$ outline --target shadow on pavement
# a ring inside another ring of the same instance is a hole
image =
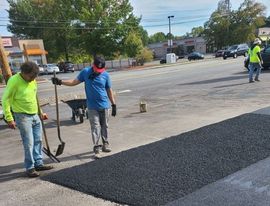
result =
[[[60,120],[60,126],[70,126],[74,125],[83,124],[77,121],[75,123],[74,121],[70,119],[68,120]],[[52,120],[49,122],[45,122],[45,127],[48,128],[53,128],[57,127],[57,121],[53,119],[54,120]]]
[[[232,76],[221,78],[212,79],[200,81],[187,83],[179,84],[178,84],[179,86],[184,85],[188,85],[203,84],[208,84],[220,82],[224,81],[228,81],[242,79],[247,79],[247,75],[243,75],[241,76]]]
[[[247,82],[246,83],[242,83],[234,84],[225,85],[214,87],[215,88],[223,88],[237,86],[246,84],[250,84]]]
[[[4,174],[3,176],[1,173],[0,178],[0,183],[6,182],[12,180],[16,179],[17,178],[26,177],[26,176],[25,172],[18,172],[16,173]]]
[[[14,170],[23,169],[24,169],[24,165],[21,161],[21,163],[13,164],[4,166],[0,166],[0,183],[12,180],[17,178],[26,177],[25,172],[15,172],[14,174]],[[91,160],[95,159],[94,157],[94,153],[92,152],[84,152],[86,153],[82,153],[64,157],[59,157],[60,163],[62,162],[66,162],[74,160]],[[44,153],[44,161],[46,164],[50,164],[53,162],[49,159],[46,158],[48,158]],[[86,162],[82,162],[83,165]]]

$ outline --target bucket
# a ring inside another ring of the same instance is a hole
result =
[[[139,105],[140,107],[140,111],[141,113],[146,112],[147,112],[147,106],[146,102],[142,102],[142,100]]]

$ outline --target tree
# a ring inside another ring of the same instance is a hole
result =
[[[265,17],[263,15],[266,8],[263,4],[256,2],[253,0],[245,0],[236,11],[225,12],[225,16],[224,13],[224,5],[220,4],[218,9],[214,12],[212,14],[209,20],[205,23],[204,28],[205,29],[204,34],[208,44],[214,46],[218,49],[229,45],[252,41],[255,37],[255,29],[263,25],[264,25],[264,21]]]
[[[122,52],[126,49],[123,46],[124,41],[131,30],[137,32],[141,31],[141,37],[143,37],[142,28],[139,27],[140,19],[133,15],[133,9],[128,0],[59,0],[55,1],[51,0],[42,0],[38,1],[28,0],[8,0],[10,5],[9,14],[11,24],[8,27],[9,31],[22,38],[42,38],[49,53],[49,58],[56,59],[64,53],[67,60],[70,54],[83,50],[83,53],[87,53],[93,55],[98,54],[102,54],[108,57],[113,57],[116,52]]]
[[[166,35],[162,32],[158,32],[154,34],[149,37],[149,43],[154,43],[163,42],[167,40],[167,39]]]
[[[126,54],[130,57],[136,57],[136,56],[143,48],[143,44],[141,39],[138,34],[137,34],[134,32],[130,32],[127,38],[126,39],[124,45],[125,43]]]
[[[204,31],[204,28],[201,26],[197,27],[192,28],[190,35],[193,37],[198,37],[202,35]]]
[[[265,20],[265,23],[264,27],[270,27],[270,16],[266,18],[265,18],[264,22]]]

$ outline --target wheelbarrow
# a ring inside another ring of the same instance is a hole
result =
[[[87,106],[86,101],[86,99],[72,99],[74,100],[70,100],[66,101],[62,100],[61,101],[67,104],[72,110],[72,116],[71,118],[75,123],[77,118],[78,120],[79,118],[80,123],[83,123],[85,116],[88,120]]]

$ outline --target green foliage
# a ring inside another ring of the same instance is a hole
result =
[[[204,28],[201,26],[197,27],[193,27],[191,31],[190,36],[194,37],[198,37],[202,35],[204,31]]]
[[[266,18],[265,18],[264,22],[265,20],[265,25],[262,26],[265,27],[270,27],[270,16]]]
[[[70,55],[70,59],[68,60],[76,64],[84,63],[88,63],[93,61],[93,59],[92,55],[83,53],[84,52],[79,52],[75,53],[71,53]],[[64,55],[61,55],[57,61],[58,62],[65,61],[65,59]]]
[[[69,60],[75,54],[78,49],[85,54],[93,55],[100,53],[107,57],[111,58],[117,53],[122,53],[125,51],[124,42],[131,31],[138,33],[144,44],[147,44],[147,33],[139,24],[141,20],[133,15],[133,9],[128,0],[93,0],[89,1],[81,0],[72,1],[68,0],[45,0],[41,1],[25,0],[7,0],[10,5],[9,14],[11,23],[8,27],[9,31],[20,37],[37,39],[39,38],[44,40],[44,44],[49,53],[48,57],[51,61],[55,61],[64,55],[65,60]]]
[[[143,48],[143,44],[141,39],[138,34],[134,32],[130,32],[126,39],[124,43],[125,44],[125,48],[126,54],[130,57],[135,57]]]
[[[229,45],[253,41],[255,37],[255,30],[259,27],[265,24],[264,20],[265,18],[263,15],[266,8],[263,4],[255,2],[254,0],[245,0],[236,11],[232,11],[229,13],[225,11],[220,8],[213,12],[209,20],[205,23],[204,28],[204,35],[206,39],[208,44],[217,47],[218,49]]]
[[[162,32],[157,32],[159,33],[156,33],[150,36],[149,39],[149,43],[154,43],[163,42],[167,40],[167,39],[166,35]]]
[[[142,48],[144,49],[141,49],[139,53],[136,56],[136,60],[140,65],[144,65],[145,62],[149,62],[153,60],[153,52],[147,48]]]

